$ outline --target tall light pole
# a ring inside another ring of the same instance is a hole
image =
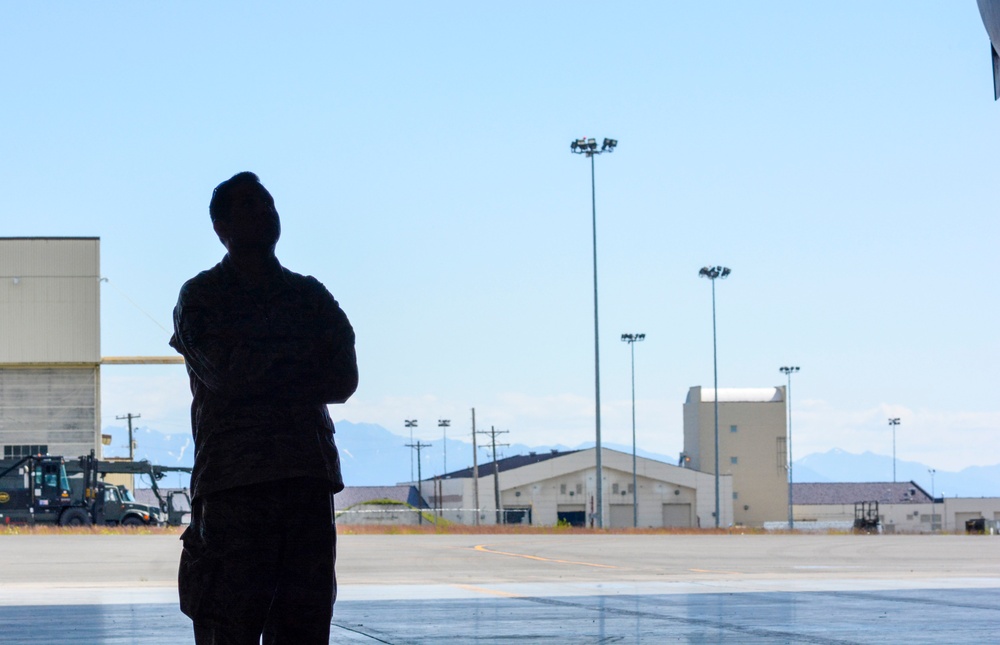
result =
[[[927,469],[931,477],[931,481],[932,495],[931,493],[932,501],[931,526],[931,532],[935,532],[935,522],[936,500],[934,484],[934,476],[937,470],[933,469]]]
[[[698,276],[710,279],[712,286],[712,316],[713,338],[713,362],[714,384],[714,466],[715,488],[715,525],[717,529],[720,525],[720,497],[719,488],[720,484],[719,465],[718,392],[717,363],[716,312],[715,301],[715,279],[725,279],[731,274],[731,268],[721,266],[710,266],[701,268]]]
[[[892,443],[893,465],[893,481],[895,484],[896,480],[896,428],[900,423],[900,418],[890,418],[888,422],[892,429]]]
[[[792,427],[791,404],[791,375],[801,369],[797,366],[783,366],[778,369],[787,376],[788,383],[786,390],[788,425],[787,441],[788,475],[788,516],[789,530],[794,530],[793,507],[793,472],[792,449]]]
[[[637,500],[638,496],[637,477],[636,440],[635,397],[634,343],[643,341],[645,337],[645,333],[638,333],[632,334],[626,333],[621,336],[621,341],[629,343],[631,355],[631,377],[632,399],[632,457],[633,491],[633,527],[637,529],[638,521],[638,509]]]
[[[596,192],[594,162],[595,155],[613,152],[617,144],[617,140],[605,138],[599,151],[595,138],[582,138],[571,142],[571,152],[578,154],[583,154],[591,160],[592,197],[593,264],[595,361],[595,392],[596,480],[596,524],[598,528],[604,529],[603,514],[603,481],[601,433],[600,390],[599,343],[598,308],[597,248],[596,239]]]
[[[450,425],[450,420],[445,419],[443,420],[438,420],[438,427],[442,428],[443,436],[442,446],[443,448],[443,474],[447,473],[446,443],[447,439],[447,429]]]
[[[410,444],[413,444],[413,428],[417,427],[417,420],[413,419],[414,420],[404,420],[405,427],[410,430]],[[414,479],[414,461],[413,452],[411,449],[411,473],[410,480],[413,481]]]

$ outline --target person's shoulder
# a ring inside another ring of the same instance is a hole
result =
[[[287,283],[294,288],[301,291],[329,294],[329,292],[323,283],[313,276],[300,274],[284,267],[282,267],[283,274]]]
[[[182,286],[180,290],[181,297],[194,297],[203,293],[217,290],[223,278],[223,271],[222,262],[209,269],[200,272],[196,275],[185,282]]]

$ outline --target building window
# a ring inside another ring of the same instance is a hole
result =
[[[629,483],[628,485],[628,489],[627,489],[629,494],[633,494],[634,492],[634,488],[633,484]]]
[[[567,491],[567,487],[565,483],[561,484],[560,485],[560,494],[561,494],[565,495]]]
[[[738,499],[738,492],[733,491],[732,496],[734,500]]]
[[[577,483],[576,486],[576,493],[578,494],[582,494],[583,492],[583,487],[582,483]]]
[[[18,459],[32,455],[44,455],[48,453],[48,449],[47,445],[6,445],[4,448],[4,459]]]
[[[736,425],[731,425],[730,428],[730,432],[732,433],[736,433],[738,430],[738,426]]]
[[[730,462],[733,466],[734,465],[738,464],[738,457],[734,456],[730,457]]]

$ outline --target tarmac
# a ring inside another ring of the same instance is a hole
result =
[[[680,535],[620,534],[340,535],[338,565],[340,589],[330,643],[454,644],[497,643],[1000,643],[1000,540],[997,536],[813,535]],[[189,620],[177,608],[175,576],[180,547],[176,535],[109,534],[105,535],[0,535],[0,643],[173,644],[193,642]]]

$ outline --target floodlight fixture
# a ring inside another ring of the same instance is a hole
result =
[[[708,278],[714,280],[718,278],[725,279],[731,274],[731,268],[720,266],[706,266],[699,270],[699,276]]]
[[[596,138],[584,137],[571,142],[571,152],[579,154],[583,154],[588,157],[607,152],[613,152],[618,143],[616,139],[605,138],[599,150]]]

